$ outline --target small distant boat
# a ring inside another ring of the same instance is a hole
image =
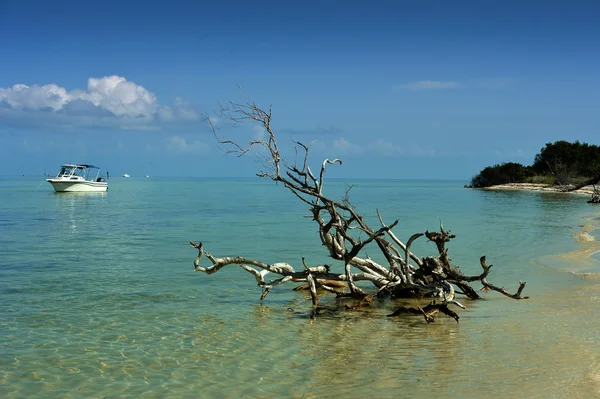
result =
[[[108,190],[108,184],[103,175],[101,175],[99,167],[93,165],[83,164],[63,164],[59,173],[55,177],[47,178],[46,181],[50,183],[56,192],[104,192]]]
[[[145,175],[146,178],[150,178],[150,176],[149,175]]]
[[[130,175],[126,173],[122,176],[125,178],[129,178],[130,176]]]

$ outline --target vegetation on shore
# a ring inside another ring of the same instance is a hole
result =
[[[553,143],[547,143],[535,157],[532,165],[526,166],[519,163],[509,162],[486,167],[472,178],[470,186],[477,188],[510,183],[527,183],[550,184],[565,187],[576,187],[588,184],[592,184],[600,180],[600,146],[577,142],[572,143],[565,141],[557,141]]]

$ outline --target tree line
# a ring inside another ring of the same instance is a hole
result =
[[[495,185],[511,183],[542,183],[565,186],[574,185],[592,179],[600,175],[600,146],[578,142],[557,141],[553,143],[547,143],[535,157],[533,163],[528,166],[513,162],[502,163],[486,167],[471,179],[471,187],[487,187]]]

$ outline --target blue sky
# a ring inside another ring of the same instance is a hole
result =
[[[591,1],[305,1],[299,2],[63,1],[0,1],[0,174],[40,174],[56,170],[61,162],[97,163],[113,175],[251,176],[258,168],[252,156],[240,159],[222,155],[203,118],[217,108],[217,101],[244,101],[240,84],[259,106],[273,105],[273,127],[286,149],[292,139],[312,143],[312,158],[317,165],[323,157],[342,157],[343,168],[330,168],[332,177],[469,179],[485,166],[509,160],[529,164],[544,143],[565,139],[600,144],[600,3]],[[230,127],[219,121],[224,137],[242,141],[261,136],[261,130],[251,126]]]

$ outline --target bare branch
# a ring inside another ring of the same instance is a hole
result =
[[[517,300],[524,299],[528,299],[528,296],[521,296],[522,290],[525,288],[526,282],[519,281],[519,288],[515,294],[511,294],[502,287],[499,287],[487,282],[487,276],[489,272],[493,265],[486,265],[486,257],[482,256],[480,259],[480,263],[484,271],[481,277],[481,281],[485,288],[493,290],[501,293],[506,296]]]
[[[308,205],[309,216],[316,224],[321,244],[326,247],[329,257],[344,269],[341,273],[332,273],[329,264],[309,267],[302,256],[303,270],[297,271],[289,263],[269,263],[240,256],[215,257],[208,252],[204,252],[202,243],[189,242],[199,252],[194,261],[194,270],[212,275],[227,265],[235,265],[253,275],[262,291],[261,300],[267,296],[272,288],[290,282],[305,283],[310,292],[313,306],[312,317],[320,314],[325,307],[319,306],[318,289],[322,289],[321,293],[335,293],[337,297],[351,297],[359,301],[353,306],[346,305],[347,310],[372,305],[374,297],[355,283],[366,280],[375,287],[378,299],[387,298],[429,298],[433,302],[422,308],[409,308],[399,307],[392,315],[411,313],[423,316],[427,323],[433,322],[437,314],[444,314],[458,321],[459,316],[448,307],[452,305],[465,309],[463,305],[455,299],[455,287],[463,294],[472,299],[478,299],[479,295],[468,283],[480,281],[486,289],[495,291],[515,299],[526,299],[521,295],[526,283],[521,282],[517,294],[511,294],[486,280],[492,266],[487,266],[484,256],[480,261],[483,271],[480,275],[466,276],[451,261],[446,246],[455,236],[445,229],[440,220],[440,231],[413,234],[405,244],[391,231],[398,226],[398,219],[388,226],[377,209],[377,215],[381,224],[379,229],[371,228],[362,214],[358,213],[349,197],[352,186],[348,186],[342,199],[338,201],[331,199],[324,191],[324,182],[327,165],[342,164],[342,159],[325,159],[321,164],[318,180],[309,166],[309,145],[293,140],[295,157],[291,163],[282,158],[275,135],[271,127],[272,109],[262,110],[248,96],[245,102],[220,104],[219,116],[232,123],[255,123],[263,129],[267,136],[256,140],[251,140],[245,145],[221,136],[213,120],[207,119],[214,136],[225,152],[239,156],[247,155],[253,148],[260,148],[264,169],[257,175],[281,184],[303,203]],[[437,256],[419,257],[411,251],[411,245],[424,234],[437,248]],[[384,259],[385,263],[378,263],[365,254],[367,248],[375,248]],[[268,282],[264,278],[271,273],[275,276]],[[200,265],[205,257],[211,265]],[[342,287],[332,287],[337,283],[345,283]],[[339,292],[347,287],[350,292]]]
[[[406,245],[399,240],[395,235],[391,229],[387,233],[390,237],[402,250],[402,251],[407,252],[407,250]],[[409,251],[408,252],[411,258],[418,266],[422,266],[422,262],[420,258],[418,257],[413,253]],[[381,215],[377,209],[377,214],[382,225],[383,226],[385,226],[385,223],[384,223]]]
[[[305,259],[303,256],[302,261],[302,262],[304,266],[307,271],[307,280],[309,284],[313,306],[318,306],[319,301],[317,293],[315,280],[310,270],[305,261]]]
[[[323,187],[324,175],[327,163],[328,164],[333,164],[338,163],[342,166],[342,160],[340,159],[328,160],[330,159],[325,159],[322,164],[319,178],[318,187],[318,191],[321,196]]]

